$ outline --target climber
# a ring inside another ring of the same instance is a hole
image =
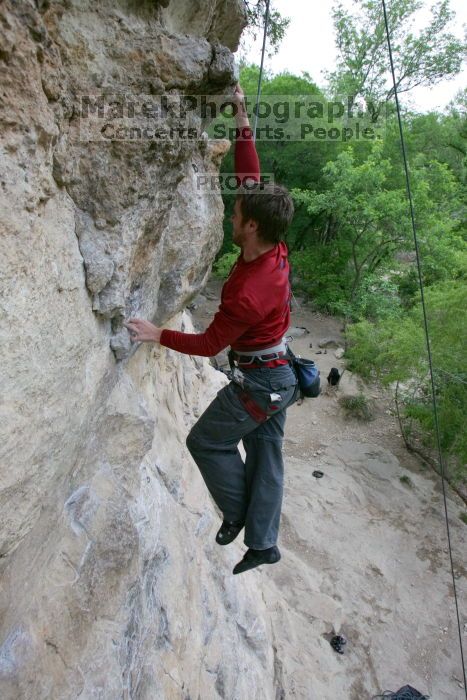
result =
[[[287,358],[284,336],[289,326],[290,301],[289,269],[286,244],[281,240],[293,216],[293,203],[286,189],[277,185],[261,185],[259,164],[241,88],[237,84],[233,98],[236,110],[235,170],[242,185],[249,178],[248,188],[240,187],[232,214],[233,240],[240,248],[241,252],[222,290],[220,307],[205,333],[191,334],[159,328],[144,319],[132,318],[125,322],[132,342],[154,342],[183,353],[212,357],[230,345],[234,368],[232,381],[221,390],[191,430],[187,438],[187,447],[198,466],[209,491],[223,515],[223,521],[215,539],[219,545],[226,545],[233,541],[244,527],[244,542],[248,550],[232,571],[237,574],[261,565],[276,563],[281,557],[277,544],[283,492],[283,472],[282,443],[287,408],[297,397],[296,377]],[[241,439],[247,456],[244,462],[238,450]]]

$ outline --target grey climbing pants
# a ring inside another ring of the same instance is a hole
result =
[[[284,468],[282,454],[282,444],[287,408],[297,397],[296,376],[289,365],[270,368],[265,367],[242,371],[248,383],[250,397],[263,408],[269,407],[272,403],[277,407],[266,421],[260,423],[250,415],[239,398],[237,385],[232,382],[221,390],[193,427],[187,438],[187,446],[201,473],[211,495],[226,520],[245,523],[244,542],[248,547],[261,550],[276,545],[278,535],[283,492]],[[242,439],[246,454],[244,462],[237,446]],[[282,401],[271,402],[270,393],[281,394]]]

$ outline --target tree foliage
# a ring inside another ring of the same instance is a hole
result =
[[[334,142],[323,142],[319,143],[298,141],[269,141],[259,139],[256,145],[260,160],[262,173],[271,175],[275,181],[290,188],[296,187],[301,188],[311,185],[319,186],[320,173],[327,161],[334,159],[338,151],[338,145]],[[323,94],[307,73],[297,76],[286,72],[273,76],[266,71],[263,76],[262,96],[265,100],[272,99],[276,96],[290,96],[316,95],[324,99]],[[310,228],[309,218],[304,210],[296,211],[293,223],[289,231],[287,242],[291,249],[305,247]],[[240,81],[245,94],[255,98],[259,68],[253,65],[242,65],[240,72]],[[224,197],[224,202],[226,214],[225,218],[224,239],[221,256],[231,249],[231,231],[230,216],[233,206],[234,196],[230,194]],[[232,173],[234,168],[233,148],[222,163],[222,173]]]
[[[388,190],[385,185],[391,165],[389,161],[382,158],[382,146],[377,143],[368,157],[362,164],[356,164],[351,149],[339,154],[336,160],[327,164],[323,170],[323,177],[327,188],[321,193],[310,190],[292,190],[295,200],[304,205],[308,213],[321,219],[321,237],[315,251],[319,248],[320,268],[326,266],[326,286],[334,276],[333,286],[341,290],[336,301],[342,305],[340,311],[349,313],[357,295],[364,278],[374,273],[398,250],[406,250],[410,246],[407,205],[402,190]],[[303,275],[306,267],[302,264],[300,256],[295,256]],[[318,286],[316,293],[322,294]]]
[[[428,445],[435,448],[435,429],[427,351],[420,299],[418,294],[416,302],[410,310],[396,318],[390,318],[375,324],[365,320],[351,326],[346,333],[350,344],[347,353],[349,368],[368,378],[377,378],[385,384],[402,383],[402,396],[405,421],[410,424],[409,419],[415,419],[423,431],[423,437]],[[454,281],[448,280],[427,288],[425,295],[431,351],[433,363],[442,452],[452,457],[452,476],[457,479],[467,478],[467,434],[465,430],[465,417],[467,410],[467,374],[465,360],[465,348],[467,344],[467,327],[465,323],[467,302],[467,282],[463,280]]]
[[[332,93],[364,98],[375,119],[379,115],[381,109],[395,94],[389,70],[389,59],[383,10],[380,0],[355,0],[351,10],[338,1],[333,11],[333,17],[339,56],[336,70],[328,75]],[[458,39],[448,28],[454,17],[454,12],[450,9],[449,0],[439,0],[431,9],[431,18],[427,26],[418,31],[413,30],[414,15],[423,5],[422,0],[391,0],[387,5],[389,31],[392,45],[397,89],[399,93],[407,92],[418,86],[433,86],[443,78],[456,75],[460,71],[465,50],[465,43]]]
[[[263,35],[265,21],[267,0],[245,0],[245,7],[247,19],[247,28],[244,35],[244,41],[250,39],[256,40],[259,34]],[[271,0],[270,5],[269,19],[267,31],[268,49],[268,55],[274,55],[278,50],[290,23],[290,19],[281,15],[274,7]]]
[[[389,110],[381,140],[354,140],[350,144],[337,140],[257,141],[262,173],[270,174],[293,192],[296,212],[286,240],[291,254],[293,287],[311,300],[315,307],[346,316],[349,343],[348,358],[353,370],[400,386],[403,403],[403,420],[407,431],[411,427],[427,445],[434,445],[433,409],[420,302],[419,284],[398,125],[393,112]],[[404,132],[433,354],[442,446],[458,476],[467,474],[461,469],[467,458],[467,440],[463,426],[467,403],[464,352],[467,339],[461,329],[467,328],[467,188],[466,107],[467,91],[460,92],[445,114],[404,112]],[[334,17],[342,57],[325,94],[343,94],[365,99],[371,118],[377,119],[381,104],[393,97],[380,3],[372,0],[356,0],[351,13],[339,4]],[[428,27],[415,33],[410,22],[422,3],[418,0],[394,0],[387,2],[399,93],[420,85],[431,85],[459,70],[464,47],[447,29],[452,15],[447,0],[436,3]],[[275,76],[265,71],[262,94],[267,99],[276,96],[324,95],[307,73],[297,76],[286,73]],[[232,250],[229,215],[235,197],[225,196],[227,226],[223,254],[216,266],[216,273],[226,276],[236,255]],[[259,67],[242,65],[241,82],[246,94],[256,95]],[[223,161],[223,173],[233,172],[233,152]]]

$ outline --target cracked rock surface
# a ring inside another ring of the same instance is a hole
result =
[[[4,700],[204,698],[260,698],[273,695],[273,654],[268,640],[264,601],[251,581],[236,582],[230,571],[240,555],[240,548],[226,556],[213,541],[219,522],[200,476],[185,448],[186,433],[224,380],[206,362],[147,345],[131,351],[121,320],[131,315],[190,330],[190,319],[181,311],[202,286],[221,241],[223,208],[220,196],[198,192],[195,173],[215,174],[229,143],[192,140],[146,142],[82,140],[80,130],[81,95],[166,95],[169,107],[181,92],[212,95],[231,91],[236,78],[232,54],[245,22],[241,0],[167,1],[6,0],[0,4],[0,117],[1,151],[0,198],[0,335],[2,342],[0,426],[0,697]],[[176,116],[168,110],[166,124],[177,126]],[[194,126],[202,128],[201,117],[193,113]]]

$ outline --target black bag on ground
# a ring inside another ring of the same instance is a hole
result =
[[[295,355],[288,345],[287,348],[288,358],[297,377],[300,390],[301,397],[316,398],[320,393],[320,373],[314,361],[295,356]]]
[[[373,696],[373,700],[384,698],[384,700],[429,700],[429,696],[425,695],[421,693],[410,685],[405,685],[397,691],[384,691],[384,693],[380,695]]]

